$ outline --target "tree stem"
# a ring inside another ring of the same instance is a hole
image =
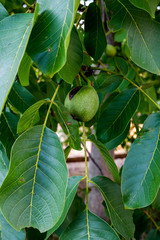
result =
[[[88,187],[89,180],[88,171],[87,155],[86,140],[87,140],[85,132],[85,124],[83,121],[83,143],[84,147],[85,163],[85,170],[86,186],[86,212],[87,228],[88,240],[90,240],[89,227],[88,212],[88,196],[89,192]]]

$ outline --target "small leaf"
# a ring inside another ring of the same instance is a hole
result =
[[[97,128],[96,132],[98,139],[104,143],[106,143],[110,141],[123,133],[127,127],[129,123],[131,118],[134,114],[139,104],[139,90],[135,88],[131,88],[125,90],[119,94],[118,95],[117,97],[113,98],[112,102],[104,108],[99,120],[98,121]]]
[[[1,3],[0,4],[0,21],[9,15],[8,14],[8,13],[6,9],[5,9]]]
[[[60,240],[69,240],[82,239],[87,240],[96,239],[115,240],[119,240],[119,238],[115,231],[110,227],[108,223],[98,217],[89,211],[88,214],[88,225],[87,222],[86,211],[84,211],[77,217],[75,221],[72,222],[62,234],[59,239]]]
[[[81,150],[81,140],[79,132],[79,126],[78,122],[71,117],[67,110],[64,106],[64,105],[57,101],[56,102],[53,106],[54,110],[55,110],[55,114],[65,133],[69,135],[69,142],[71,147],[77,150]]]
[[[10,226],[3,216],[0,210],[0,240],[10,240],[8,239],[17,240],[25,240],[25,231],[23,230],[19,232],[18,232],[11,226]]]
[[[159,75],[160,73],[160,54],[159,47],[160,23],[152,19],[148,13],[140,9],[135,7],[127,0],[105,0],[107,8],[109,9],[112,14],[112,17],[108,24],[110,30],[115,31],[122,29],[127,30],[128,40],[128,45],[130,52],[132,61],[142,68],[146,70]],[[140,4],[138,5],[143,4],[142,1],[136,1]],[[151,2],[152,5],[152,1]]]
[[[18,134],[19,134],[23,132],[32,127],[40,121],[39,110],[43,105],[50,102],[50,100],[41,100],[37,102],[27,109],[24,113],[20,119],[18,123],[17,130]]]
[[[122,176],[122,193],[124,202],[126,207],[132,209],[145,207],[151,204],[155,198],[158,192],[160,184],[160,179],[156,176],[159,176],[160,172],[160,143],[159,139],[160,135],[160,113],[154,113],[149,116],[144,123],[143,128],[132,145],[130,150],[127,156],[123,167]]]
[[[25,53],[22,60],[20,65],[19,67],[18,74],[19,80],[22,86],[29,86],[29,75],[32,59],[27,55],[29,54]]]
[[[32,105],[36,102],[35,98],[34,97],[26,88],[22,86],[17,82],[15,82],[9,94],[8,99],[9,103],[14,107],[21,113],[23,113]]]
[[[96,140],[94,135],[90,135],[92,136],[89,136],[89,140],[94,143],[99,150],[107,165],[112,175],[114,180],[116,183],[120,183],[120,179],[118,169],[114,161],[110,155],[107,149],[104,144],[97,140]]]
[[[70,41],[67,53],[67,60],[65,64],[62,69],[61,69],[59,73],[62,79],[68,83],[72,84],[75,78],[80,70],[83,60],[83,50],[81,42],[79,36],[75,27],[73,27],[71,34]]]
[[[8,112],[5,112],[1,114],[0,121],[0,140],[3,144],[4,148],[5,147],[8,158],[10,158],[10,152],[13,144],[18,136],[17,133],[17,128],[18,120],[19,120],[17,116],[13,114]]]
[[[138,0],[129,0],[133,5],[146,11],[154,18],[155,16],[155,12],[157,8],[157,6],[159,2],[159,0],[151,0],[153,1],[147,0],[140,1]]]
[[[84,41],[85,47],[87,51],[95,60],[96,61],[100,58],[105,49],[107,44],[106,39],[105,33],[103,28],[101,16],[100,9],[97,5],[95,1],[94,3],[90,3],[89,7],[88,8],[85,20],[85,32]]]
[[[75,15],[77,11],[79,4],[79,0],[61,0],[57,1],[43,0],[38,0],[37,3],[39,3],[40,9],[40,15],[33,29],[27,50],[29,54],[33,60],[44,74],[52,77],[56,73],[62,68],[66,61],[67,52],[68,44],[69,46],[70,35],[74,22]]]
[[[44,232],[50,229],[59,219],[62,213],[64,207],[66,192],[68,173],[62,148],[59,139],[55,133],[49,129],[43,126],[37,126],[28,130],[17,139],[12,149],[11,158],[11,162],[9,172],[2,185],[0,191],[0,205],[2,213],[10,224],[18,231],[25,227],[31,227],[39,229],[40,232]]]
[[[5,18],[1,21],[0,22],[0,31],[1,35],[0,42],[0,93],[0,115],[1,113],[4,105],[6,101],[6,99],[14,81],[16,75],[27,44],[29,38],[33,23],[34,15],[29,13],[30,14],[15,14]],[[13,29],[17,29],[17,31],[13,31]]]
[[[59,220],[56,224],[56,225],[52,226],[54,227],[48,231],[45,239],[47,240],[50,235],[62,224],[66,216],[71,205],[76,194],[79,182],[83,177],[79,176],[73,176],[68,179],[68,184],[66,194],[65,206],[62,214]]]
[[[124,209],[124,206],[121,193],[120,186],[114,183],[109,179],[107,177],[101,176],[97,176],[93,178],[92,177],[91,181],[96,184],[96,185],[100,191],[105,201],[112,223],[114,227],[124,238],[129,240],[129,239],[134,237],[135,226],[134,225],[132,216],[133,212],[129,210]]]

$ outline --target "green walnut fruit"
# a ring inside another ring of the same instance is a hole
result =
[[[117,51],[115,47],[109,44],[108,44],[106,48],[106,55],[110,57],[114,57],[116,55]]]
[[[89,86],[79,86],[70,91],[67,96],[64,104],[66,108],[67,108],[69,112],[75,119],[83,122],[87,122],[91,120],[95,115],[98,109],[99,103],[99,99],[97,93],[93,87]]]

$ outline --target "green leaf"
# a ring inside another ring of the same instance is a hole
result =
[[[113,99],[111,103],[104,108],[102,113],[98,121],[97,128],[96,132],[98,139],[104,143],[106,143],[110,141],[123,133],[127,127],[129,123],[131,118],[134,114],[139,104],[139,90],[136,88],[131,88],[125,90],[119,94],[118,95],[118,96]]]
[[[65,206],[62,214],[59,220],[56,224],[56,225],[52,226],[54,227],[48,231],[45,239],[47,240],[50,235],[62,224],[66,216],[71,205],[76,194],[79,182],[83,177],[79,176],[73,176],[68,179],[68,184],[66,194]]]
[[[17,130],[18,134],[19,134],[23,132],[32,127],[40,121],[39,110],[43,105],[50,102],[50,100],[41,100],[37,102],[27,109],[24,113],[20,119],[18,123]]]
[[[27,44],[29,38],[33,23],[33,14],[16,14],[5,18],[1,21],[0,22],[0,77],[0,115],[1,113],[4,105],[6,101],[6,99],[14,81],[16,75]],[[13,29],[17,29],[14,32]]]
[[[152,204],[152,208],[157,210],[160,211],[160,190],[159,190],[157,195],[153,203]]]
[[[73,27],[71,34],[70,41],[67,54],[67,59],[66,63],[62,69],[61,69],[59,73],[62,79],[68,83],[72,84],[75,78],[80,70],[83,60],[83,50],[81,42],[79,36],[75,27]]]
[[[3,240],[10,240],[8,239],[17,240],[25,240],[25,231],[23,230],[19,232],[18,232],[8,224],[8,223],[3,216],[0,210],[0,239]]]
[[[70,35],[74,22],[74,18],[78,8],[79,4],[79,0],[61,0],[57,1],[43,0],[38,0],[40,7],[40,15],[33,29],[29,43],[28,48],[28,53],[40,69],[45,75],[52,76],[62,68],[66,61],[68,44],[69,46]]]
[[[103,239],[108,240],[119,240],[119,238],[115,231],[103,220],[98,217],[89,211],[88,214],[88,225],[87,222],[86,211],[83,211],[76,219],[76,220],[72,222],[62,234],[59,239],[60,240],[76,240],[74,239],[88,240],[99,239],[99,240]]]
[[[31,93],[24,87],[22,86],[17,82],[15,82],[12,87],[10,92],[8,98],[9,103],[14,107],[20,112],[23,113],[33,104],[34,104],[36,100],[35,99]]]
[[[6,155],[3,145],[2,145],[0,141],[0,186],[1,186],[8,172],[9,166],[9,161]]]
[[[3,144],[4,148],[5,147],[8,158],[10,158],[10,153],[12,146],[16,139],[18,135],[17,134],[17,128],[18,120],[19,120],[17,116],[13,114],[8,112],[5,112],[1,114],[0,121],[0,140]]]
[[[97,176],[93,178],[92,177],[91,181],[96,184],[96,185],[100,191],[105,201],[109,214],[111,220],[114,227],[124,238],[129,240],[129,239],[134,237],[135,226],[134,225],[132,216],[133,212],[129,210],[124,209],[124,206],[121,193],[120,186],[113,182],[111,180],[104,176]]]
[[[127,0],[106,0],[106,5],[109,9],[112,14],[112,17],[108,24],[109,28],[113,31],[116,31],[120,29],[126,29],[128,36],[128,44],[130,51],[132,61],[136,63],[139,66],[151,72],[160,75],[160,60],[159,62],[160,56],[159,47],[160,23],[159,23],[152,19],[148,13],[142,10],[135,7]]]
[[[146,11],[154,18],[155,16],[155,12],[157,8],[157,6],[159,2],[159,0],[151,0],[153,1],[147,0],[140,0],[142,1],[136,0],[129,0],[133,5]]]
[[[1,3],[0,4],[0,21],[9,15],[8,14],[8,13]]]
[[[59,219],[62,213],[64,207],[66,192],[68,173],[62,148],[59,139],[55,133],[49,129],[43,126],[37,126],[28,130],[17,139],[12,149],[11,158],[11,163],[9,172],[2,185],[0,191],[0,204],[2,213],[10,224],[18,231],[25,227],[31,227],[39,229],[40,232],[44,232],[50,229]]]
[[[81,150],[81,140],[79,132],[79,123],[71,117],[67,110],[64,106],[64,105],[57,101],[56,102],[53,106],[55,113],[57,119],[66,134],[68,134],[69,138],[69,143],[71,147],[77,150]]]
[[[121,135],[119,135],[115,138],[108,142],[104,144],[108,150],[110,150],[116,147],[122,143],[127,136],[129,132],[130,128],[130,122],[124,131],[123,131]]]
[[[101,16],[100,9],[97,5],[96,2],[89,4],[89,6],[86,14],[85,23],[85,32],[84,41],[85,47],[87,51],[94,59],[96,61],[100,58],[105,49],[107,44],[106,39],[105,33],[103,28]]]
[[[160,135],[160,113],[154,113],[149,116],[144,123],[143,128],[132,145],[130,150],[127,156],[123,167],[122,176],[122,193],[124,202],[126,207],[131,209],[140,208],[147,206],[151,204],[155,198],[159,189],[160,183],[160,179],[156,176],[159,176],[160,172],[160,143],[159,139]]]
[[[22,86],[29,86],[29,75],[32,59],[27,55],[29,54],[25,53],[22,60],[20,65],[19,67],[18,74],[19,80]]]
[[[107,165],[112,175],[114,180],[116,183],[120,183],[120,179],[118,169],[114,161],[110,155],[107,149],[104,144],[97,140],[96,140],[94,135],[90,135],[89,138],[90,141],[94,143],[99,150]]]
[[[111,75],[111,76],[105,73],[101,73],[98,77],[96,81],[97,85],[97,89],[95,89],[99,92],[103,91],[106,94],[112,93],[114,91],[119,87],[123,80],[123,77],[120,75]]]

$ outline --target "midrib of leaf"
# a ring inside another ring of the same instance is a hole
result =
[[[120,217],[112,206],[111,203],[107,197],[107,195],[103,192],[103,190],[100,188],[101,190],[100,191],[101,191],[104,198],[106,198],[109,205],[109,204],[113,211],[116,215],[118,218],[123,223],[123,219],[120,218]],[[92,184],[96,185],[99,190],[99,186],[94,182],[93,181],[90,181]],[[111,217],[111,214],[109,208],[107,208],[110,214]],[[128,229],[130,231],[130,229]],[[128,226],[127,227],[128,228]],[[105,196],[105,197],[104,196]],[[125,223],[125,222],[124,222]],[[126,226],[126,225],[125,225]],[[117,229],[117,228],[116,228]],[[118,231],[118,230],[117,230]]]
[[[129,14],[135,25],[139,33],[146,48],[150,54],[152,59],[153,59],[154,62],[157,68],[157,69],[159,73],[159,69],[155,60],[147,45],[147,43],[146,43],[142,33],[134,18],[130,12],[124,4],[119,0],[117,0],[124,8],[128,14]]]
[[[31,23],[33,20],[33,18],[32,18],[26,29],[21,41],[16,53],[15,57],[12,64],[11,69],[9,73],[9,74],[6,84],[7,85],[10,79],[10,77],[12,73],[14,65],[16,60],[21,47],[25,37],[27,33]],[[5,89],[4,93],[4,97],[5,96],[7,89]]]
[[[62,36],[63,34],[64,26],[66,23],[66,19],[68,11],[70,11],[71,13],[72,15],[72,13],[69,8],[68,9],[69,3],[70,0],[68,0],[67,5],[66,14],[64,20],[64,22],[62,26],[62,31],[60,37],[60,39],[57,51],[56,57],[54,63],[52,67],[52,73],[56,62],[56,60],[58,56],[59,51],[61,43]],[[67,34],[66,38],[67,40],[67,36],[68,36]],[[63,66],[65,64],[64,62]],[[66,40],[65,41],[66,43]]]
[[[33,199],[35,184],[36,180],[36,176],[38,167],[39,159],[41,150],[42,140],[43,142],[44,131],[46,126],[50,111],[51,108],[55,98],[60,87],[60,85],[58,85],[56,89],[50,102],[50,103],[46,116],[43,126],[41,134],[40,141],[38,148],[37,158],[35,166],[35,170],[33,180],[33,184],[31,194],[30,212],[30,216],[29,219],[30,217],[29,224],[31,225],[32,210],[33,206]]]
[[[44,132],[46,125],[44,122],[41,134],[40,141],[38,148],[37,158],[35,166],[35,170],[33,180],[33,184],[31,193],[31,197],[30,210],[30,220],[29,225],[31,225],[32,210],[33,204],[33,198],[35,185],[36,179],[36,175],[38,167],[40,153],[41,151],[41,147],[43,139]]]
[[[147,175],[151,165],[154,160],[154,156],[157,149],[158,144],[160,139],[160,129],[159,127],[159,131],[157,140],[154,152],[153,153],[150,163],[142,180],[138,189],[134,195],[130,200],[130,203],[133,202],[134,199],[138,193],[143,184],[144,180],[145,182],[146,175]]]
[[[111,128],[118,119],[122,114],[125,110],[133,98],[136,93],[137,93],[138,89],[137,89],[132,96],[125,106],[120,113],[112,123],[108,129],[107,127],[107,131]]]

